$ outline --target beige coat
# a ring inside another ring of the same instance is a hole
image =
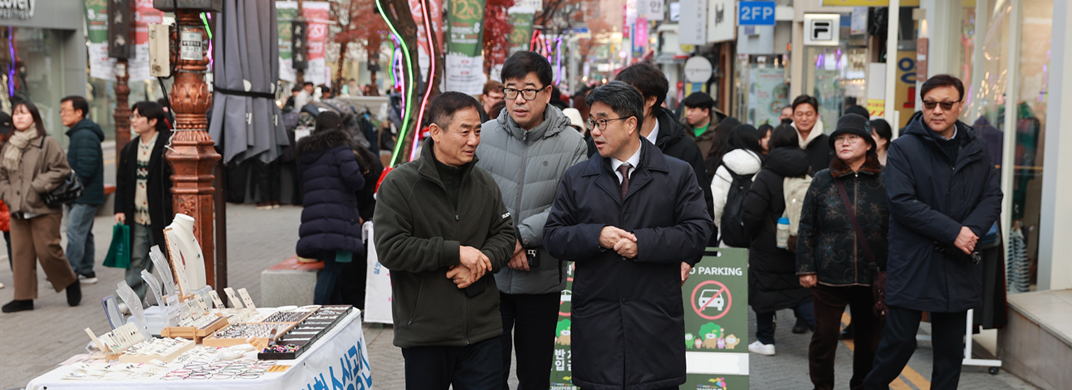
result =
[[[61,185],[69,174],[70,168],[64,152],[58,140],[50,136],[33,138],[22,152],[19,169],[15,172],[11,172],[0,164],[0,197],[9,207],[11,213],[19,212],[39,215],[62,212],[62,208],[48,208],[42,199],[40,195],[53,190]],[[0,156],[13,146],[7,142],[0,151]]]

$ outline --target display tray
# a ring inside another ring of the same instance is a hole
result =
[[[274,340],[268,348],[258,353],[258,360],[283,360],[296,359],[306,351],[311,349],[314,343],[327,333],[352,311],[352,306],[346,305],[331,305],[322,307],[307,317],[303,322],[296,324]]]
[[[191,341],[187,341],[177,348],[169,350],[167,354],[156,354],[140,355],[124,354],[118,357],[118,361],[124,363],[149,363],[154,360],[161,361],[167,363],[171,362],[196,346],[196,343]]]
[[[215,321],[203,328],[185,327],[167,327],[161,330],[161,337],[182,338],[193,340],[200,345],[204,339],[218,330],[228,325],[227,319],[223,317],[219,317]]]

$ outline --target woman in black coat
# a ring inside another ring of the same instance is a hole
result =
[[[352,262],[356,258],[363,258],[364,248],[361,229],[362,222],[356,193],[366,185],[353,149],[355,144],[350,135],[341,129],[341,118],[335,112],[323,112],[317,118],[317,126],[313,133],[298,142],[297,149],[300,155],[300,178],[303,190],[303,208],[296,252],[300,257],[315,258],[324,262],[324,267],[318,279],[314,294],[314,304],[342,304],[340,290],[336,288],[336,283],[343,268],[342,263]]]
[[[143,100],[132,107],[131,128],[139,135],[124,146],[119,155],[114,208],[116,222],[130,226],[131,242],[131,261],[125,277],[127,283],[143,299],[147,288],[140,274],[143,269],[151,272],[153,267],[149,257],[150,248],[155,245],[165,246],[163,229],[171,223],[174,217],[171,187],[172,168],[165,159],[166,147],[171,135],[166,113],[158,103]],[[145,181],[143,191],[140,187],[139,179]]]
[[[847,114],[838,121],[837,128],[830,136],[830,143],[836,154],[829,168],[817,172],[804,200],[799,229],[797,251],[797,271],[802,286],[812,289],[816,325],[809,349],[810,376],[815,389],[826,390],[834,388],[834,360],[842,317],[846,305],[851,306],[855,346],[851,389],[862,388],[864,379],[871,369],[882,332],[880,322],[873,310],[875,303],[871,287],[875,273],[886,268],[890,214],[887,205],[886,190],[882,180],[882,168],[876,152],[877,145],[871,134],[866,118],[856,114]],[[853,214],[859,226],[854,225]]]
[[[814,327],[811,291],[800,286],[796,270],[795,253],[777,247],[775,222],[785,211],[783,188],[784,177],[804,177],[808,172],[807,156],[799,146],[796,132],[792,127],[782,124],[775,129],[770,140],[771,150],[766,159],[763,168],[754,177],[752,186],[744,203],[742,217],[746,228],[754,238],[749,249],[749,304],[757,314],[757,324],[756,341],[749,345],[749,351],[765,355],[775,355],[774,316],[777,310],[792,308],[798,318],[802,318],[809,329]]]

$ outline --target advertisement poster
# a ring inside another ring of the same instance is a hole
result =
[[[784,81],[785,70],[781,68],[753,68],[751,78],[753,82],[750,92],[752,116],[751,123],[758,127],[763,124],[778,125],[781,108],[788,104],[788,87]]]
[[[747,347],[748,341],[748,306],[747,283],[748,253],[746,249],[730,248],[708,248],[708,252],[703,259],[692,271],[689,278],[682,287],[685,333],[687,381],[679,388],[702,390],[739,390],[748,389],[749,359]],[[561,294],[559,318],[555,334],[555,347],[550,390],[580,390],[571,383],[571,293],[574,274],[572,263],[568,271],[567,288]]]
[[[566,289],[561,292],[559,319],[555,330],[554,359],[551,374],[550,386],[549,390],[580,390],[571,383],[572,362],[571,357],[571,308],[572,286],[574,278],[574,267],[571,261],[568,267],[567,282]]]
[[[749,357],[747,348],[748,340],[748,254],[747,249],[733,248],[709,248],[704,257],[691,272],[689,277],[682,287],[684,310],[687,380],[681,389],[714,390],[731,390],[748,389]]]
[[[452,53],[448,53],[445,57],[444,91],[456,91],[471,95],[480,95],[483,91],[483,86],[486,81],[483,71],[483,56],[472,57],[460,54]]]
[[[149,62],[148,24],[162,24],[164,21],[164,12],[154,9],[152,0],[135,0],[135,31],[134,35],[135,41],[135,55],[129,61],[129,83],[154,79],[150,74]]]
[[[108,57],[107,43],[108,29],[107,0],[86,0],[86,17],[88,32],[88,46],[90,77],[107,80],[114,81],[114,67],[116,60]]]
[[[449,36],[447,42],[447,52],[473,57],[477,57],[482,53],[483,31],[483,20],[484,0],[453,0],[449,2],[450,7],[448,17]]]
[[[898,121],[898,128],[906,126],[910,118],[915,111],[916,89],[916,51],[898,51],[897,60],[895,97],[894,108],[897,112],[899,116]]]
[[[509,50],[510,54],[520,51],[525,51],[529,50],[530,41],[532,37],[535,12],[535,9],[527,8],[513,7],[508,10],[509,18],[509,23],[513,28],[509,38],[510,48]]]
[[[304,79],[315,84],[325,84],[328,80],[328,72],[325,61],[325,49],[329,18],[329,2],[304,2],[303,7],[303,14],[307,22],[307,54],[308,66],[304,74]],[[296,82],[296,74],[293,68],[293,59],[291,22],[297,15],[297,2],[291,1],[281,1],[276,3],[280,60],[280,79],[292,82]]]
[[[421,79],[425,80],[430,68],[431,60],[429,48],[428,35],[425,31],[424,22],[424,17],[425,13],[422,7],[421,0],[408,0],[411,9],[411,13],[417,26],[417,38],[420,49],[417,53],[418,62],[421,72]],[[436,35],[435,38],[438,43],[437,49],[442,51],[444,39],[443,34],[443,21],[442,0],[428,0],[429,10],[432,17],[429,22]]]

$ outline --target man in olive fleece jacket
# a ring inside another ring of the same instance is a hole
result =
[[[448,91],[434,99],[429,110],[431,141],[426,141],[419,159],[400,166],[386,176],[379,189],[374,219],[376,247],[380,262],[391,271],[395,343],[405,355],[406,389],[447,389],[450,385],[462,389],[499,389],[503,368],[501,346],[497,338],[503,332],[499,308],[499,293],[491,273],[499,271],[511,257],[516,243],[512,219],[503,202],[499,188],[489,173],[475,165],[475,150],[480,141],[479,103],[470,96]]]

